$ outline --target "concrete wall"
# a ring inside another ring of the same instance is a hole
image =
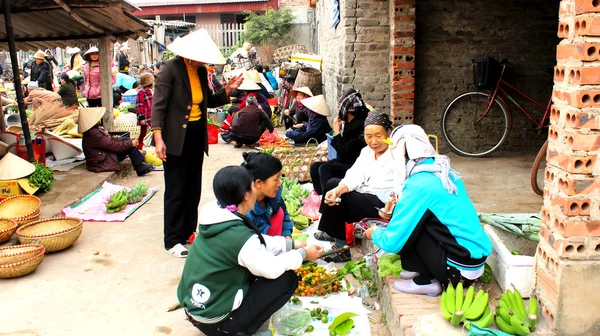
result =
[[[324,91],[329,105],[333,112],[337,110],[337,101],[343,91],[349,88],[354,88],[361,91],[366,101],[381,111],[389,112],[390,104],[390,96],[389,85],[390,81],[389,62],[390,29],[389,24],[389,4],[388,0],[376,1],[340,0],[340,22],[336,28],[332,28],[333,16],[333,1],[318,1],[317,6],[317,19],[319,42],[319,54],[324,58],[323,71]]]
[[[454,0],[450,1],[420,0],[416,3],[416,81],[415,123],[422,125],[429,133],[442,134],[440,125],[442,112],[449,101],[458,94],[473,87],[472,58],[480,56],[504,57],[509,59],[509,69],[506,76],[507,81],[545,105],[552,94],[552,75],[543,72],[544,67],[553,67],[556,63],[556,54],[559,0],[533,0],[529,1],[509,0],[490,1]],[[546,129],[539,135],[533,130],[534,126],[517,108],[511,105],[513,113],[513,131],[503,149],[522,150],[538,150],[547,136]],[[534,116],[541,118],[543,111],[536,110]]]

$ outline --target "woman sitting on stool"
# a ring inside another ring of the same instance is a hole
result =
[[[303,144],[314,138],[320,143],[326,140],[326,134],[330,132],[331,130],[328,119],[330,112],[323,95],[320,95],[302,100],[301,103],[310,110],[308,123],[297,129],[291,129],[286,132],[286,136],[291,139],[294,140],[295,144]]]
[[[294,89],[289,93],[294,96],[295,100],[289,110],[287,109],[283,112],[285,116],[284,119],[285,128],[288,129],[296,128],[300,128],[309,121],[310,109],[306,108],[301,100],[314,96],[308,87],[302,87],[300,88]]]
[[[360,221],[366,218],[390,218],[377,209],[383,208],[386,202],[391,201],[389,196],[393,193],[394,182],[393,177],[394,167],[392,157],[384,140],[388,138],[392,123],[387,114],[373,111],[369,113],[365,123],[364,137],[368,146],[363,149],[355,163],[347,172],[343,180],[333,178],[328,181],[325,187],[323,201],[320,210],[322,215],[319,225],[319,230],[324,231],[315,233],[315,239],[326,241],[335,241],[335,248],[340,248],[346,245],[346,234],[345,223],[351,223]],[[347,250],[331,257],[327,257],[325,261],[344,262],[351,260],[350,251]]]
[[[376,246],[390,253],[400,253],[402,266],[406,270],[400,274],[403,279],[394,283],[394,288],[405,293],[435,296],[440,294],[449,281],[455,286],[461,281],[469,285],[484,273],[485,260],[492,250],[491,242],[483,230],[474,207],[458,174],[450,168],[449,158],[437,155],[423,130],[417,125],[406,125],[396,129],[392,135],[393,148],[391,150],[397,170],[395,174],[397,183],[395,189],[399,203],[395,206],[391,220],[386,228],[371,228],[364,232],[364,236],[372,240]]]
[[[120,162],[129,156],[138,176],[143,176],[153,170],[153,166],[144,162],[144,157],[136,147],[139,144],[137,139],[132,140],[128,137],[117,139],[113,138],[109,134],[101,125],[101,121],[106,109],[101,106],[96,108],[85,108],[80,110],[78,129],[78,133],[83,135],[82,143],[83,149],[86,159],[86,165],[88,170],[96,173],[121,170]]]
[[[333,178],[343,178],[346,172],[356,161],[361,151],[366,145],[364,138],[364,123],[369,111],[367,105],[362,99],[361,94],[352,88],[344,93],[339,102],[339,113],[333,123],[333,128],[334,136],[331,142],[331,146],[337,151],[337,158],[327,162],[316,162],[311,165],[310,172],[314,189],[319,195],[323,194],[327,181]]]

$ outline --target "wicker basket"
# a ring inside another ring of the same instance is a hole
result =
[[[39,216],[41,202],[39,198],[35,196],[31,195],[17,195],[7,198],[0,202],[0,212],[3,218],[9,218],[18,221],[34,215],[37,213]]]
[[[40,215],[40,211],[39,210],[33,214],[29,216],[13,219],[17,222],[18,227],[19,226],[20,226],[30,223],[39,219]]]
[[[24,225],[18,228],[16,233],[21,244],[35,243],[43,245],[47,252],[55,252],[63,250],[72,245],[79,237],[82,231],[83,226],[83,222],[80,218],[64,217],[51,218],[40,220]]]
[[[17,223],[15,220],[11,219],[4,218],[0,218],[0,243],[2,243],[10,239],[17,229]]]
[[[0,248],[0,278],[13,278],[23,276],[32,272],[37,268],[44,258],[45,251],[44,246],[32,244],[20,245]]]
[[[291,179],[298,178],[298,182],[307,182],[311,181],[310,170],[311,165],[316,162],[328,162],[328,149],[319,147],[315,145],[311,146],[307,143],[306,147],[280,148],[275,148],[272,155],[280,160],[283,166],[282,173],[287,177]],[[308,141],[310,142],[313,140],[318,143],[314,138]]]
[[[130,139],[138,139],[141,131],[141,127],[137,125],[138,121],[137,120],[137,115],[134,113],[124,113],[116,117],[114,121],[114,125],[113,130],[115,132],[130,132]]]

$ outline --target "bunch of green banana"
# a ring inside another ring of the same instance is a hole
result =
[[[312,220],[304,216],[300,215],[293,217],[291,217],[293,224],[296,229],[301,231],[307,228],[312,224]]]
[[[148,187],[142,182],[140,182],[134,186],[127,194],[127,203],[130,204],[138,203],[138,202],[142,201],[148,192]]]
[[[513,290],[509,290],[502,294],[502,296],[498,303],[498,307],[496,310],[496,324],[503,332],[521,336],[526,335],[535,330],[537,324],[538,304],[534,297],[529,300],[529,311],[527,312],[521,295],[517,289]]]
[[[127,206],[128,196],[126,189],[122,189],[116,193],[112,194],[106,206],[107,212],[109,214],[121,211]]]
[[[494,315],[489,307],[489,293],[480,289],[476,295],[474,286],[470,286],[467,290],[465,295],[462,281],[460,282],[455,289],[451,283],[447,286],[446,291],[442,293],[440,305],[443,317],[456,327],[463,321],[466,328],[470,329],[471,324],[475,325],[482,328],[486,328],[492,324]]]

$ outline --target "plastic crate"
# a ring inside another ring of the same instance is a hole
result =
[[[122,98],[124,103],[129,103],[135,106],[137,101],[137,94],[133,95],[124,95]]]
[[[331,144],[333,139],[333,136],[329,134],[327,134],[328,153],[328,157],[330,161],[337,158],[337,151],[333,148]]]
[[[474,83],[477,88],[484,89],[490,89],[494,88],[497,84],[501,74],[502,70],[502,65],[495,58],[491,57],[481,57],[472,59],[473,65],[473,69]]]

